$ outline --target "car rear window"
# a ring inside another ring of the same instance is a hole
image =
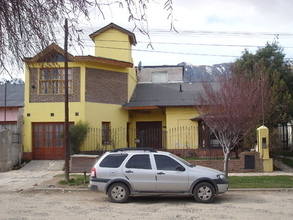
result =
[[[128,155],[129,154],[111,154],[107,156],[101,161],[100,166],[100,167],[117,168],[120,166],[121,166],[122,163]]]

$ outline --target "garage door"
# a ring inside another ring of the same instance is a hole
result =
[[[64,159],[65,152],[63,144],[63,140],[62,135],[64,128],[64,124],[63,122],[61,123],[33,123],[33,159],[39,160],[41,159],[45,160],[52,159],[59,160]]]

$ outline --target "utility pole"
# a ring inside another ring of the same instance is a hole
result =
[[[6,129],[6,118],[7,104],[7,80],[5,80],[4,89],[5,89],[4,96],[4,129]]]
[[[65,19],[65,32],[64,51],[64,55],[65,59],[64,63],[65,77],[65,119],[65,141],[64,139],[65,147],[65,178],[66,182],[69,182],[69,166],[70,154],[69,135],[69,116],[68,97],[68,21],[69,20]]]

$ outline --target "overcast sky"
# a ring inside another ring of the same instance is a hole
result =
[[[143,65],[176,65],[181,62],[186,62],[195,65],[209,65],[227,62],[233,62],[236,58],[241,56],[245,48],[254,53],[258,47],[265,46],[266,42],[271,42],[278,37],[278,41],[283,48],[287,58],[293,58],[293,31],[292,26],[293,0],[173,0],[174,12],[174,25],[178,33],[174,31],[170,31],[170,20],[167,19],[168,13],[164,8],[164,4],[167,0],[150,0],[151,4],[148,6],[147,15],[149,32],[154,50],[146,47],[150,39],[136,31],[134,32],[138,43],[133,49],[134,64],[137,65],[140,60]],[[111,10],[104,7],[105,19],[99,14],[93,12],[90,21],[83,21],[86,28],[83,29],[85,49],[83,51],[84,55],[94,54],[94,46],[88,35],[97,30],[112,22],[122,27],[131,31],[134,27],[133,23],[129,22],[126,8],[120,10],[118,6],[112,6]],[[80,52],[70,51],[75,55]]]

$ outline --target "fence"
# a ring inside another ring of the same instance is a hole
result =
[[[293,124],[291,123],[283,123],[278,126],[277,131],[279,140],[277,140],[277,142],[281,142],[281,144],[279,144],[279,148],[281,148],[283,150],[291,150],[292,152],[293,148],[292,146],[293,144]]]
[[[20,165],[21,161],[22,150],[19,138],[19,134],[16,134],[11,131],[7,129],[0,131],[0,172],[7,171],[11,170],[15,165]]]
[[[148,129],[142,132],[132,128],[111,128],[108,132],[109,141],[103,140],[103,130],[100,128],[90,128],[88,134],[87,138],[81,150],[82,152],[87,153],[92,153],[101,152],[118,148],[131,147],[137,147],[141,146],[148,147],[152,147],[158,149],[172,151],[178,154],[184,153],[185,157],[186,155],[195,156],[194,150],[199,147],[198,142],[198,128],[194,126],[186,126],[182,127],[174,128],[168,130],[154,129]],[[154,141],[149,141],[149,139],[154,139],[159,141],[155,144]],[[153,146],[147,146],[149,142]],[[212,153],[208,153],[207,155],[212,155]],[[185,152],[181,152],[182,149]]]

